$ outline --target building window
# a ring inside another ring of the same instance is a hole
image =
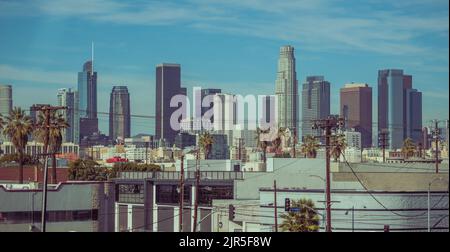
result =
[[[71,210],[67,211],[63,210],[55,211],[47,211],[47,222],[59,222],[82,221],[94,221],[98,220],[98,209],[91,209],[89,210]],[[39,222],[41,218],[41,211],[35,211],[34,212],[28,211],[23,211],[21,212],[0,212],[0,224],[11,224],[28,223]]]
[[[132,184],[118,184],[120,185],[116,185],[116,199],[118,202],[127,203],[144,203],[144,185]]]
[[[179,202],[179,196],[178,185],[157,185],[156,188],[156,203],[159,204],[178,204]],[[189,186],[185,186],[184,191],[184,203],[190,204],[190,192],[191,190]]]
[[[199,189],[199,203],[204,205],[211,206],[212,204],[212,200],[215,199],[233,199],[233,186],[200,186]]]

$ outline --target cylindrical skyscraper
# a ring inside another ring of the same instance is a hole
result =
[[[6,85],[0,84],[0,114],[4,115],[4,116],[8,115],[12,108],[12,89],[11,85]]]
[[[114,86],[111,93],[110,100],[110,108],[109,131],[109,135],[112,140],[115,140],[119,138],[123,138],[122,139],[130,137],[130,96],[128,90],[126,86]]]
[[[297,111],[298,107],[298,84],[296,74],[295,59],[294,52],[294,48],[288,45],[280,48],[280,54],[278,64],[278,69],[276,83],[276,88],[275,93],[277,98],[278,106],[278,126],[288,128],[292,131],[293,130],[297,130],[298,125],[297,121],[298,113]]]

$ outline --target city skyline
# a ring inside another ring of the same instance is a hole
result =
[[[369,15],[363,11],[367,6],[353,2],[349,4],[355,10],[362,10],[361,14],[354,12],[344,15],[331,10],[337,6],[334,2],[311,1],[300,6],[294,3],[244,3],[230,2],[214,3],[213,7],[224,12],[219,17],[226,19],[226,6],[237,7],[230,13],[249,21],[247,14],[256,15],[256,21],[251,21],[248,26],[232,22],[228,25],[213,20],[210,26],[220,28],[213,32],[205,26],[205,15],[186,15],[181,18],[170,15],[149,20],[135,14],[140,12],[134,7],[126,11],[122,21],[117,21],[117,2],[108,1],[102,10],[91,10],[99,2],[91,1],[79,5],[87,8],[70,8],[63,2],[39,1],[40,5],[21,3],[1,2],[0,26],[4,35],[1,40],[4,45],[0,50],[0,83],[12,85],[14,105],[29,108],[33,103],[56,104],[55,91],[61,88],[76,88],[78,67],[90,58],[90,47],[93,40],[96,44],[96,69],[99,73],[98,86],[98,111],[109,112],[109,92],[114,85],[126,82],[131,94],[145,93],[149,96],[134,96],[131,106],[133,114],[153,115],[155,91],[154,66],[161,62],[176,62],[183,66],[181,84],[190,90],[192,86],[201,86],[205,88],[219,88],[228,93],[257,94],[274,94],[279,47],[289,43],[296,49],[297,79],[301,82],[309,75],[324,75],[331,84],[331,113],[339,114],[339,90],[345,83],[363,82],[374,88],[373,101],[376,97],[377,71],[381,69],[399,68],[414,76],[414,87],[423,93],[423,125],[427,127],[430,119],[448,119],[448,106],[435,106],[448,103],[448,1],[400,3],[370,3],[371,11]],[[322,15],[327,23],[337,23],[337,28],[328,30],[319,22],[303,29],[279,30],[274,29],[288,21],[295,26],[307,26],[315,15],[324,14],[328,12],[334,15]],[[139,133],[155,133],[154,120],[132,117],[132,135]],[[147,3],[144,10],[181,10],[187,3]],[[203,14],[210,10],[195,7],[201,5],[198,1],[190,1],[186,13]],[[99,115],[100,131],[108,133],[108,116]],[[268,17],[274,24],[264,28],[258,21]],[[363,30],[371,30],[381,38],[376,38]],[[295,20],[295,12],[301,13],[302,18]],[[89,18],[85,15],[92,12],[99,15]],[[373,116],[378,113],[374,100]],[[263,29],[271,29],[275,32],[262,33]],[[282,12],[285,19],[277,20]],[[72,34],[69,39],[63,34]],[[407,28],[401,23],[409,23]],[[154,34],[164,34],[155,38]]]

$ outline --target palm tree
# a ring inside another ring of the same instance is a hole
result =
[[[50,113],[50,123],[49,138],[48,143],[46,137],[45,117],[43,113],[40,113],[38,117],[38,121],[35,127],[35,132],[36,138],[44,142],[44,146],[48,146],[49,150],[48,151],[52,156],[52,172],[51,183],[56,185],[57,181],[57,175],[56,170],[57,166],[56,161],[56,155],[60,150],[62,143],[63,138],[62,135],[65,129],[70,126],[65,119],[62,114],[57,113],[55,110]]]
[[[266,134],[270,132],[270,129],[264,130],[260,128],[257,128],[256,134],[257,146],[262,150],[263,154],[263,159],[264,165],[266,162],[266,156],[268,144],[268,141],[265,140],[261,141],[261,134]]]
[[[334,161],[337,162],[339,157],[341,156],[341,153],[345,151],[345,149],[347,146],[346,140],[344,135],[340,134],[341,135],[336,135],[332,136],[331,141],[331,154],[334,158]]]
[[[0,114],[0,139],[1,141],[2,132],[1,132],[4,126],[5,122],[4,122],[2,114]],[[0,155],[2,154],[2,150],[0,145]]]
[[[212,136],[207,132],[205,132],[200,136],[199,143],[200,148],[202,149],[205,155],[205,159],[207,159],[209,158],[209,154],[211,150],[214,140]]]
[[[317,139],[313,136],[309,135],[307,136],[306,136],[303,143],[302,144],[301,148],[301,152],[305,154],[305,156],[309,157],[310,158],[316,158],[317,154],[317,151],[319,147],[319,143]]]
[[[405,159],[411,157],[409,156],[413,156],[416,150],[416,146],[414,142],[411,138],[406,138],[403,143],[403,145],[402,150],[401,150],[404,155]]]
[[[320,219],[315,208],[314,202],[310,199],[301,199],[297,201],[291,201],[291,208],[297,208],[300,210],[296,212],[291,211],[287,213],[283,213],[280,217],[284,220],[280,226],[283,231],[296,232],[317,232],[319,229]]]
[[[23,183],[23,171],[24,155],[26,147],[28,140],[28,135],[32,134],[33,128],[31,118],[25,114],[24,110],[18,107],[14,107],[14,109],[10,112],[9,116],[6,116],[3,130],[3,134],[8,137],[13,144],[15,148],[19,155],[19,183]]]
[[[281,149],[282,139],[286,139],[287,133],[287,132],[286,128],[281,127],[278,129],[277,136],[272,142],[273,148],[274,146],[275,151],[277,154],[281,154],[282,148]]]

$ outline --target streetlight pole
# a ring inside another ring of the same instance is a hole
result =
[[[431,196],[431,187],[432,183],[436,181],[436,180],[440,180],[443,178],[439,177],[438,177],[429,182],[428,186],[427,201],[427,210],[428,208],[427,215],[427,226],[428,232],[431,232]]]
[[[352,206],[352,232],[354,232],[354,206]]]
[[[354,204],[350,210],[349,208],[345,213],[345,215],[349,215],[348,214],[351,209],[352,212],[352,231],[353,233],[355,229],[354,228]]]
[[[325,231],[327,229],[326,226],[327,225],[326,222],[326,200],[327,198],[325,189],[326,187],[326,181],[323,177],[316,175],[309,175],[309,177],[314,177],[319,179],[323,181],[324,183],[324,204],[325,208],[323,210],[323,214],[322,214],[324,226]]]

